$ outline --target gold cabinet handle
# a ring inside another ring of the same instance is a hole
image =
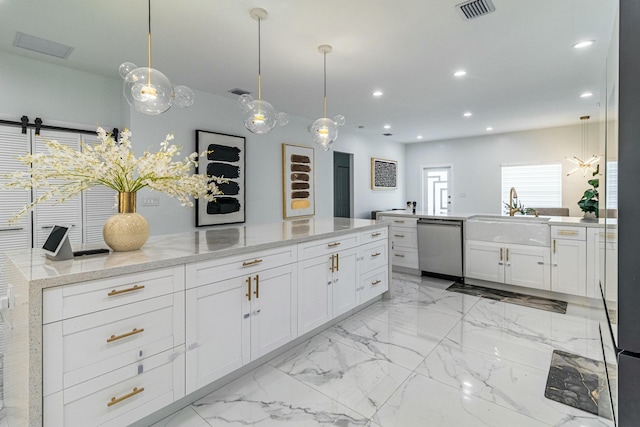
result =
[[[112,290],[112,291],[108,293],[108,297],[139,290],[143,289],[146,287],[143,285],[134,285],[133,287],[125,289],[117,290]]]
[[[379,253],[375,253],[370,256],[372,257],[376,257],[382,254],[378,252]]]
[[[556,241],[554,238],[553,243],[553,252],[555,255],[556,251]]]
[[[394,220],[395,223],[403,223],[406,221],[400,220]]]
[[[503,261],[503,248],[500,248],[500,261]]]
[[[336,271],[339,271],[339,254],[334,255],[336,256]]]
[[[246,279],[247,287],[247,293],[244,295],[249,299],[247,300],[251,301],[251,277],[249,277]]]
[[[371,285],[375,286],[376,285],[382,282],[380,281],[382,280],[377,280],[373,282],[371,282]]]
[[[331,263],[330,272],[334,272],[335,266],[335,255],[332,254],[331,257]]]
[[[141,388],[135,388],[129,393],[118,398],[114,397],[107,403],[107,406],[110,407],[118,403],[138,394],[144,391],[144,387],[139,387]]]
[[[332,242],[334,243],[330,243],[326,246],[331,247],[335,247],[340,245],[342,243],[338,242]]]
[[[256,275],[255,278],[255,282],[256,288],[254,292],[255,297],[258,298],[259,298],[259,275]]]
[[[600,234],[600,238],[613,239],[615,239],[617,237],[616,234],[612,233],[602,233],[602,232],[598,234]]]
[[[394,256],[399,257],[403,257],[404,259],[405,255],[399,254],[394,254]]]
[[[376,233],[372,233],[371,236],[372,237],[377,237],[381,235],[383,233],[377,232]]]
[[[510,249],[506,248],[506,260],[508,263],[509,259],[509,250]]]
[[[261,263],[264,260],[260,259],[256,259],[252,261],[247,261],[243,262],[242,266],[245,267],[245,266],[249,266]]]
[[[395,234],[394,237],[398,237],[402,238],[406,236],[402,234],[401,234]]]
[[[131,331],[120,335],[113,335],[106,340],[107,342],[108,343],[124,338],[140,333],[144,332],[144,328],[140,328],[140,329],[135,328]]]
[[[578,235],[578,231],[572,230],[559,230],[557,235],[572,236]]]

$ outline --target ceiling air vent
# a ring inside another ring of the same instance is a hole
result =
[[[472,0],[456,5],[456,8],[462,16],[464,20],[468,20],[482,16],[490,13],[495,11],[495,7],[490,0]]]
[[[232,94],[240,96],[246,94],[251,94],[251,92],[239,88],[235,88],[228,91],[228,92],[232,93]]]

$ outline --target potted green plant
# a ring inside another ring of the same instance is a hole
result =
[[[588,184],[592,186],[592,188],[586,189],[582,197],[577,203],[581,210],[585,213],[585,218],[590,214],[594,214],[597,219],[599,216],[599,192],[598,194],[599,178],[594,178],[589,180],[588,179]],[[598,172],[597,170],[593,174],[594,177]]]

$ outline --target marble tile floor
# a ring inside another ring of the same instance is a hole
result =
[[[544,393],[553,350],[558,349],[602,361],[596,315],[574,315],[570,304],[566,315],[445,291],[452,282],[435,279],[394,273],[391,289],[391,299],[378,302],[320,333],[267,363],[159,422],[153,427],[262,426],[365,426],[369,427],[480,426],[562,426],[573,427],[614,426],[613,421],[545,398]]]

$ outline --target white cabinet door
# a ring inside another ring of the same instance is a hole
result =
[[[82,229],[82,210],[81,195],[77,195],[67,200],[63,203],[44,202],[37,205],[35,209],[34,220],[34,247],[41,248],[48,236],[54,224],[66,224],[72,226],[69,235],[69,240],[72,245],[82,243],[83,234]],[[33,135],[33,149],[35,153],[49,152],[44,141],[51,140],[57,140],[59,143],[67,145],[77,150],[80,150],[80,135],[66,132],[46,131],[42,131],[39,136]],[[38,190],[34,193],[36,197],[43,195],[46,191]]]
[[[186,392],[190,393],[239,368],[250,361],[250,303],[247,295],[251,293],[251,283],[246,276],[227,280],[186,290]]]
[[[299,262],[298,306],[298,324],[299,334],[303,334],[329,321],[332,317],[332,309],[333,303],[331,297],[330,287],[332,284],[331,265],[332,257],[329,255],[309,259]]]
[[[4,262],[4,251],[30,248],[32,244],[31,233],[31,222],[29,214],[22,216],[18,222],[9,225],[8,221],[24,207],[31,202],[31,191],[22,189],[3,189],[0,193],[0,270]],[[19,171],[25,171],[29,169],[18,161],[18,157],[23,156],[30,151],[29,135],[21,134],[21,127],[5,126],[0,126],[0,173],[11,173]],[[0,179],[0,184],[6,183],[6,180]],[[0,293],[2,293],[2,285],[0,285]]]
[[[573,295],[586,296],[587,289],[586,272],[586,241],[580,240],[552,239],[552,291],[560,292]]]
[[[504,283],[505,277],[504,263],[505,251],[503,247],[499,244],[487,242],[473,241],[469,240],[465,242],[465,276],[471,278],[502,283]]]
[[[332,297],[332,317],[338,316],[357,306],[357,291],[356,268],[356,247],[348,250],[338,252],[334,258],[335,262],[332,277],[331,291]]]
[[[253,360],[293,340],[297,336],[295,311],[296,299],[297,271],[295,265],[292,264],[260,272],[252,276],[251,323],[251,359]]]
[[[548,290],[550,290],[550,255],[548,247],[544,247],[517,245],[510,245],[505,247],[505,283],[520,286]]]

